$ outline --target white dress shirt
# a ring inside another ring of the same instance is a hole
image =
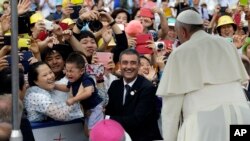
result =
[[[125,82],[125,80],[123,80],[124,84],[124,88],[123,99],[123,106],[125,103],[126,93],[127,91],[125,87],[125,85],[129,85],[131,89],[133,85],[137,79],[137,76],[132,82],[128,83]]]

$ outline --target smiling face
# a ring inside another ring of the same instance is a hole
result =
[[[38,79],[34,81],[35,84],[41,88],[49,91],[53,90],[55,86],[55,76],[54,74],[47,64],[43,64],[41,65],[36,69],[38,74],[37,78]]]
[[[144,28],[147,28],[153,25],[154,21],[153,19],[146,17],[139,16],[139,19]]]
[[[128,18],[126,14],[127,13],[122,12],[118,14],[117,15],[115,19],[116,23],[119,24],[126,24],[127,22],[127,18]]]
[[[229,24],[221,26],[220,30],[221,36],[226,37],[232,37],[234,33],[233,25],[232,24]]]
[[[140,65],[141,63],[140,68],[140,73],[147,74],[149,74],[149,71],[151,66],[148,60],[144,58],[140,58]]]
[[[45,59],[46,63],[50,66],[51,70],[56,74],[61,73],[61,72],[64,68],[65,62],[62,57],[61,54],[56,51],[55,51],[51,54],[47,55]]]
[[[88,57],[92,56],[94,52],[95,52],[97,48],[97,43],[96,45],[95,39],[88,37],[86,38],[84,38],[80,40],[81,45],[83,49],[84,54]]]
[[[170,25],[168,32],[167,33],[167,37],[172,40],[175,40],[177,37],[176,32],[174,28],[175,27],[171,27]]]
[[[121,57],[120,61],[120,65],[121,73],[124,79],[127,83],[131,82],[137,77],[140,66],[139,59],[138,61],[138,56],[137,56],[134,54],[123,54]]]

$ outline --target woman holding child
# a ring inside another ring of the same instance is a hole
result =
[[[74,104],[71,106],[67,106],[65,102],[58,101],[53,99],[52,96],[54,94],[55,80],[55,76],[54,74],[47,64],[42,62],[38,62],[31,65],[30,68],[28,75],[28,80],[30,87],[27,89],[26,94],[24,98],[24,105],[27,111],[27,116],[29,120],[29,121],[33,122],[38,121],[43,121],[49,119],[47,118],[51,118],[55,120],[63,121],[67,121],[83,117],[83,114],[78,104]]]

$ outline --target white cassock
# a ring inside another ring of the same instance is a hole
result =
[[[167,141],[229,141],[229,124],[250,124],[250,109],[248,105],[242,88],[241,83],[248,81],[248,76],[235,47],[224,39],[217,36],[210,35],[201,30],[194,33],[189,40],[184,43],[171,53],[166,66],[157,91],[157,94],[163,98],[162,118],[163,138]],[[179,128],[180,117],[183,117],[183,122]]]

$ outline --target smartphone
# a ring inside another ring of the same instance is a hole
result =
[[[4,37],[3,42],[4,45],[11,45],[11,36],[7,35],[4,35],[6,36],[2,36]]]
[[[104,64],[102,65],[107,66],[111,59],[112,61],[113,57],[113,53],[109,52],[96,52],[96,54],[98,58],[99,63]]]
[[[52,21],[44,20],[45,27],[48,31],[52,31],[54,27],[54,23]]]
[[[30,48],[31,44],[30,46],[31,40],[32,39],[24,38],[19,38],[18,41],[18,47],[19,49],[24,48]]]
[[[22,57],[23,57],[21,61],[28,61],[32,56],[33,58],[33,53],[30,51],[23,51],[22,54],[23,54]]]
[[[241,22],[241,14],[237,12],[237,13],[234,14],[234,20],[236,25],[239,26]]]
[[[27,14],[23,15],[25,16],[19,16],[18,19],[18,34],[30,33],[31,32],[30,29],[30,20]]]
[[[171,49],[173,48],[174,41],[168,40],[161,40],[165,43],[166,47],[166,48]]]
[[[79,16],[79,11],[80,11],[82,7],[79,5],[74,5],[70,7],[75,11],[71,14],[70,13],[70,18],[73,19],[77,19]]]
[[[11,55],[9,55],[6,57],[7,63],[8,61],[9,66],[11,66],[12,58],[11,60]]]
[[[87,74],[91,75],[98,76],[104,75],[104,65],[102,64],[87,64],[85,68]]]
[[[24,69],[24,72],[25,74],[28,73],[30,65],[29,63],[29,59],[33,57],[33,53],[30,51],[23,51],[21,57],[22,55],[21,59],[22,58],[20,61],[20,62],[22,65]]]
[[[152,54],[153,52],[153,50],[152,49],[147,47],[148,45],[147,41],[149,40],[153,40],[152,37],[152,35],[150,34],[139,34],[141,35],[137,35],[136,38],[136,48],[135,46],[136,51],[140,54]]]
[[[153,39],[151,34],[140,34],[136,36],[136,44],[139,45],[143,44],[147,44],[146,40],[147,41],[149,40],[153,40]]]

